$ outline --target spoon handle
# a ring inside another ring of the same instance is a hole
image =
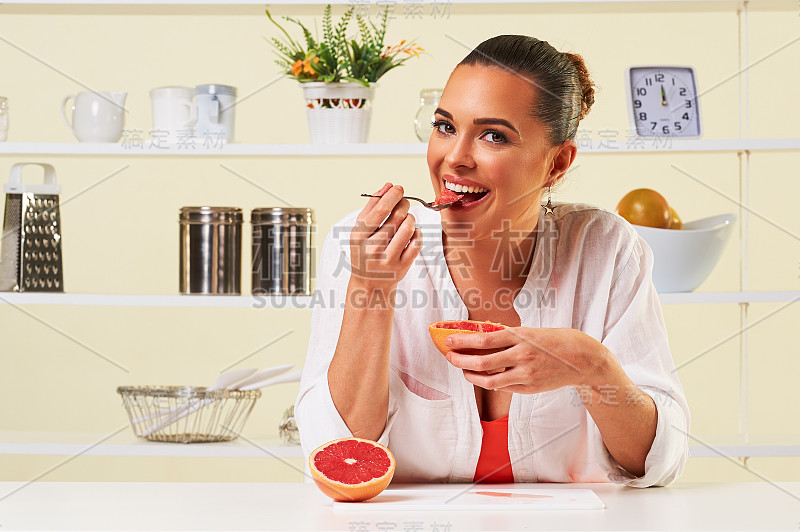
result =
[[[407,196],[403,196],[403,200],[404,199],[412,200],[420,202],[424,206],[430,209],[435,210],[441,210],[441,207],[432,204],[426,201],[416,197]],[[370,197],[379,198],[383,196],[366,194],[361,194],[362,197]],[[445,204],[448,206],[450,204]]]

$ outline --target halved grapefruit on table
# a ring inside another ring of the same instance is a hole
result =
[[[309,457],[309,465],[313,480],[323,493],[336,501],[357,502],[368,500],[378,495],[390,484],[395,468],[395,460],[388,448],[374,441],[360,438],[351,437],[330,441],[315,449]]]

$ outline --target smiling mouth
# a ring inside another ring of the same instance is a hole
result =
[[[458,202],[459,205],[466,205],[472,203],[481,199],[489,193],[488,189],[481,187],[466,186],[452,183],[444,179],[444,187],[458,194],[462,194],[463,196]]]

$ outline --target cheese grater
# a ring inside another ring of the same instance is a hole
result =
[[[0,291],[39,292],[63,292],[63,279],[61,249],[61,225],[59,205],[60,186],[56,182],[54,166],[43,163],[20,163],[12,166],[9,181],[4,187],[6,195],[2,242],[0,249]],[[22,184],[22,168],[28,165],[37,165],[44,168],[44,184]]]

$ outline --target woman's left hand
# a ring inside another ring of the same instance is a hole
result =
[[[620,366],[610,351],[597,340],[578,330],[566,328],[545,328],[511,327],[498,332],[466,334],[451,334],[445,342],[452,349],[445,357],[454,366],[463,370],[466,380],[485,389],[531,394],[554,390],[564,386],[601,386],[612,380]],[[465,354],[458,351],[493,349],[499,351],[489,354]]]

